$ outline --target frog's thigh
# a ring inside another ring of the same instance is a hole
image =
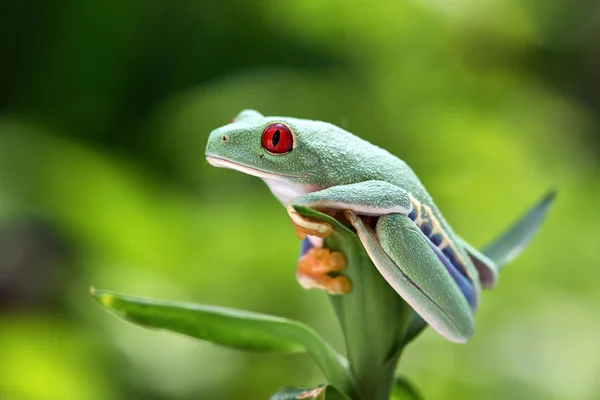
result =
[[[364,224],[362,220],[350,211],[347,215],[376,267],[390,285],[425,321],[446,338],[458,342],[464,342],[472,335],[474,328],[473,316],[468,302],[442,263],[433,251],[423,235],[408,217],[398,214],[383,215],[379,218],[375,232]]]

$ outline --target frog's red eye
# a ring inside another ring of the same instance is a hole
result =
[[[288,127],[280,123],[274,123],[268,126],[263,130],[261,141],[262,147],[270,153],[277,154],[284,154],[289,152],[293,149],[294,143],[294,138],[292,133]]]

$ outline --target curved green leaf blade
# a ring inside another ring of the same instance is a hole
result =
[[[409,322],[404,333],[403,341],[402,342],[402,346],[406,346],[420,334],[427,327],[427,323],[413,310],[412,310],[409,318]]]
[[[287,353],[308,352],[317,363],[329,381],[350,392],[353,386],[352,379],[347,367],[347,361],[334,350],[332,346],[328,343],[311,328],[297,321],[268,315],[220,307],[142,298],[105,291],[97,291],[92,289],[91,294],[105,308],[123,319],[147,328],[169,331],[227,346],[243,350],[276,353]]]
[[[346,400],[350,400],[350,398],[343,394],[334,387],[330,385],[327,386],[323,385],[313,389],[289,387],[284,387],[277,391],[269,400]]]
[[[392,393],[391,400],[422,400],[423,398],[419,392],[406,378],[402,377],[397,377],[395,381]]]
[[[483,253],[495,263],[499,269],[510,262],[522,252],[535,235],[554,201],[557,194],[557,190],[552,190],[547,194],[534,206],[527,212],[512,226],[508,229],[484,249]]]

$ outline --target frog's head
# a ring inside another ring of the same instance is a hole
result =
[[[272,117],[266,117],[254,110],[244,110],[230,123],[211,132],[206,150],[206,157],[209,163],[215,166],[233,169],[265,179],[305,184],[317,185],[323,178],[323,170],[321,166],[321,155],[314,146],[314,137],[317,132],[323,132],[323,126],[334,126],[320,122],[292,118]]]

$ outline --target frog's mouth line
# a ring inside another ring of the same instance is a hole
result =
[[[206,155],[206,160],[212,165],[216,167],[232,169],[254,176],[265,179],[270,179],[282,181],[288,181],[284,178],[302,178],[303,176],[299,175],[277,174],[266,171],[238,163],[216,156]]]

